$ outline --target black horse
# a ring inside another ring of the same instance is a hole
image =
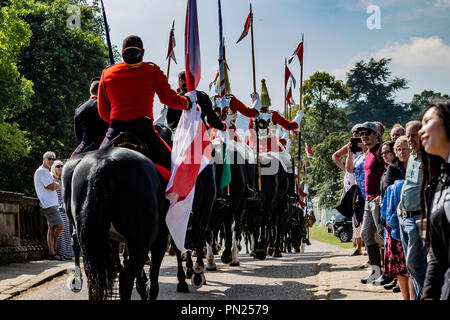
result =
[[[183,269],[181,253],[172,240],[172,245],[175,249],[177,260],[177,268],[178,266],[177,277],[178,281],[177,288],[177,292],[188,292],[188,286],[186,282],[186,278],[190,278],[194,287],[199,288],[206,283],[204,272],[204,248],[206,241],[206,234],[212,211],[213,204],[216,198],[215,164],[211,163],[205,167],[197,178],[195,186],[194,197],[191,215],[188,223],[188,227],[185,240],[185,248],[191,250],[195,250],[196,254],[196,265],[193,264],[191,251],[187,251],[186,256],[186,275]],[[172,130],[168,127],[162,124],[158,124],[154,126],[161,138],[170,146],[172,146]]]
[[[116,261],[117,255],[111,247],[111,238],[126,242],[129,257],[119,275],[119,287],[120,299],[130,300],[135,278],[137,285],[137,289],[142,299],[156,300],[159,290],[158,280],[160,267],[167,246],[168,232],[165,222],[164,212],[167,205],[159,175],[152,161],[139,152],[125,148],[116,147],[93,151],[78,155],[68,161],[62,171],[63,198],[66,211],[74,227],[74,236],[75,262],[79,277],[80,255],[81,250],[89,287],[89,299],[105,299],[111,297],[113,290],[113,282],[118,272]],[[150,285],[146,285],[147,279],[143,267],[148,257],[151,250]]]
[[[268,252],[276,257],[281,256],[281,238],[286,229],[286,222],[288,218],[287,211],[287,196],[289,184],[289,179],[287,173],[282,166],[279,159],[275,157],[260,154],[261,158],[261,185],[262,199],[259,201],[248,201],[245,216],[245,224],[248,229],[254,242],[252,245],[254,257],[262,260],[266,258]],[[253,173],[257,176],[257,171]]]

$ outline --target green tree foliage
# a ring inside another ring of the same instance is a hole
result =
[[[322,206],[326,208],[334,208],[338,205],[342,195],[344,172],[337,167],[331,158],[334,152],[342,147],[346,143],[348,142],[351,135],[348,131],[339,131],[331,133],[320,143],[314,146],[314,158],[311,162],[310,170],[308,174],[311,178],[312,187],[319,199],[319,206]]]
[[[341,106],[349,96],[351,90],[341,81],[337,80],[329,74],[324,72],[316,72],[303,85],[303,110],[306,112],[302,121],[300,140],[300,163],[303,163],[305,154],[305,142],[311,148],[314,154],[314,159],[307,159],[307,181],[310,186],[310,199],[315,196],[320,196],[319,204],[331,208],[339,201],[342,184],[341,172],[331,159],[333,153],[347,143],[349,136],[349,123],[344,110]],[[290,152],[295,155],[298,165],[298,138],[291,134],[291,142]],[[299,106],[292,106],[290,113],[290,119],[294,118]],[[304,183],[304,174],[302,174],[301,182]]]
[[[424,90],[419,94],[415,94],[409,106],[409,111],[408,109],[409,116],[409,120],[419,120],[422,112],[434,99],[450,99],[450,96],[447,94],[436,93],[431,90]]]
[[[369,62],[359,61],[347,74],[347,85],[351,91],[346,110],[348,118],[352,124],[361,123],[367,121],[379,121],[388,127],[392,126],[395,122],[401,122],[405,117],[405,111],[402,106],[394,101],[395,95],[399,90],[407,88],[407,80],[403,78],[391,77],[391,73],[388,68],[391,59],[382,58],[381,60],[377,61],[372,58]]]
[[[34,195],[33,175],[36,168],[40,165],[43,153],[49,150],[54,151],[59,159],[67,159],[77,144],[73,129],[73,117],[75,108],[89,97],[89,79],[94,76],[98,76],[108,63],[107,47],[102,41],[101,16],[98,15],[99,7],[92,9],[85,0],[45,0],[32,2],[32,8],[23,18],[32,33],[28,46],[22,47],[17,57],[17,69],[20,74],[33,83],[34,94],[29,98],[30,104],[25,107],[19,108],[14,105],[10,105],[5,108],[6,117],[8,122],[16,122],[22,130],[28,132],[29,146],[29,156],[22,158],[14,164],[11,160],[1,163],[0,174],[11,178],[2,181],[0,188]],[[80,10],[80,28],[69,28],[71,16],[75,13],[68,10],[69,5],[77,5]]]

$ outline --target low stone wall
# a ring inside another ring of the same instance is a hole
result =
[[[39,200],[36,198],[26,197],[22,194],[3,191],[0,191],[0,265],[15,262],[22,262],[37,259],[41,259],[46,256],[47,248],[46,236],[47,232],[47,225],[45,219],[41,214],[39,208]]]

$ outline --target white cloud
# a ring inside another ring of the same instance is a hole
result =
[[[414,37],[407,43],[395,42],[384,47],[373,54],[373,58],[380,59],[384,57],[391,58],[393,63],[409,67],[435,67],[439,68],[450,69],[450,46],[446,45],[441,38],[435,36],[427,38]]]

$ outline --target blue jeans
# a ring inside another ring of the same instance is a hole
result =
[[[416,293],[419,298],[422,294],[422,291],[427,268],[427,250],[419,234],[419,229],[416,223],[416,221],[420,219],[420,214],[409,218],[399,217],[401,242],[406,260],[407,269],[411,276]]]

